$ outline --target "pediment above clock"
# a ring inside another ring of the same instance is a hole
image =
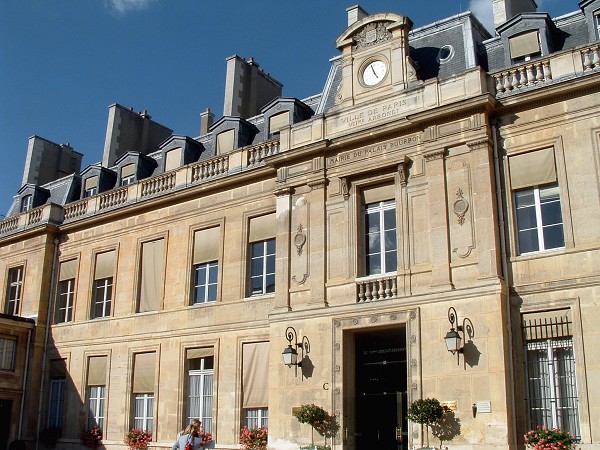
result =
[[[362,51],[378,45],[392,40],[394,31],[401,30],[407,36],[408,31],[412,28],[412,22],[407,17],[392,13],[381,13],[368,16],[356,22],[346,29],[336,40],[336,47],[341,50],[348,45],[352,45],[354,51]]]

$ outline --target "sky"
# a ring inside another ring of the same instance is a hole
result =
[[[102,159],[109,105],[116,103],[140,111],[146,109],[154,120],[174,130],[175,134],[198,137],[200,113],[210,108],[218,120],[222,115],[227,57],[234,55],[254,59],[260,67],[284,85],[283,96],[302,99],[322,91],[330,66],[329,59],[339,54],[334,42],[347,26],[347,8],[358,3],[369,13],[392,12],[410,17],[416,28],[468,10],[472,11],[491,29],[491,0],[261,0],[0,0],[0,169],[0,220],[5,215],[21,185],[29,137],[36,135],[58,144],[68,143],[84,156],[81,169]],[[537,0],[538,9],[556,17],[578,9],[577,0]]]

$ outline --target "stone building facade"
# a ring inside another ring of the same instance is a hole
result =
[[[370,15],[360,7],[348,8],[348,26],[335,42],[339,51],[321,93],[303,100],[281,96],[281,84],[252,61],[228,57],[224,118],[203,112],[200,137],[179,136],[147,115],[111,105],[102,162],[80,170],[81,154],[36,136],[31,138],[24,182],[0,228],[1,315],[0,320],[0,412],[10,425],[0,429],[0,445],[20,438],[37,450],[52,428],[60,429],[59,448],[79,448],[81,432],[97,424],[103,431],[103,447],[121,450],[126,432],[135,427],[153,430],[152,448],[170,448],[179,429],[198,416],[220,449],[237,448],[242,426],[268,426],[270,448],[291,449],[311,443],[311,430],[293,417],[294,408],[314,402],[335,417],[340,429],[327,443],[335,449],[407,449],[424,444],[426,429],[405,419],[407,407],[414,399],[435,397],[447,406],[444,444],[457,449],[523,449],[523,433],[540,424],[572,431],[581,449],[600,448],[599,333],[600,169],[600,0],[582,0],[574,12],[555,19],[536,11],[534,1],[493,1],[498,33],[492,37],[469,11],[416,29],[409,18],[390,12]],[[452,330],[461,336],[459,351],[449,353],[445,341]],[[281,358],[284,350],[297,352],[301,364],[286,366]],[[58,163],[38,169],[47,152]]]

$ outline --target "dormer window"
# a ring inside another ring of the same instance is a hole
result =
[[[510,54],[512,63],[518,63],[531,60],[533,58],[541,56],[541,44],[538,30],[521,34],[509,38]]]
[[[122,186],[126,186],[131,184],[136,181],[135,180],[135,172],[136,168],[135,164],[130,164],[123,167],[122,166],[121,173],[121,180],[120,185]]]
[[[86,179],[84,185],[84,198],[86,198],[97,194],[98,192],[98,185],[99,177],[97,176],[93,176]]]
[[[182,148],[180,147],[169,151],[165,153],[165,163],[164,170],[165,172],[173,170],[179,167],[181,163]]]
[[[279,135],[281,129],[285,128],[285,127],[289,126],[290,122],[290,111],[286,111],[281,113],[274,115],[269,118],[269,137],[274,137]]]
[[[216,144],[216,154],[219,155],[230,152],[234,149],[234,144],[235,132],[234,128],[226,131],[222,132],[217,135]]]
[[[594,22],[596,33],[596,39],[600,39],[600,10],[598,10],[594,12]]]
[[[30,194],[25,196],[21,199],[21,206],[20,211],[22,212],[26,212],[32,209],[33,203],[33,195]]]

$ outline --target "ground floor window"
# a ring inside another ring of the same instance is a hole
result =
[[[88,418],[88,429],[89,429],[95,426],[103,430],[104,418],[105,390],[105,386],[88,386],[89,391],[88,404],[89,409]]]
[[[206,432],[213,432],[213,402],[214,356],[205,356],[207,357],[192,358],[188,360],[188,390],[187,394],[188,406],[188,423],[195,419],[200,419]]]
[[[134,419],[133,428],[137,428],[144,430],[153,431],[153,420],[154,398],[154,393],[136,393],[134,397]]]
[[[251,429],[254,428],[268,427],[268,408],[253,408],[251,409],[244,409],[244,425]]]
[[[63,425],[64,409],[65,385],[65,378],[55,378],[50,380],[50,397],[48,411],[48,422],[47,424],[48,428],[57,428],[62,429]]]
[[[580,436],[578,393],[577,389],[575,356],[573,342],[573,338],[569,329],[571,323],[565,317],[545,317],[524,322],[526,375],[528,422],[529,429],[540,427],[558,428],[571,433],[576,439]]]

